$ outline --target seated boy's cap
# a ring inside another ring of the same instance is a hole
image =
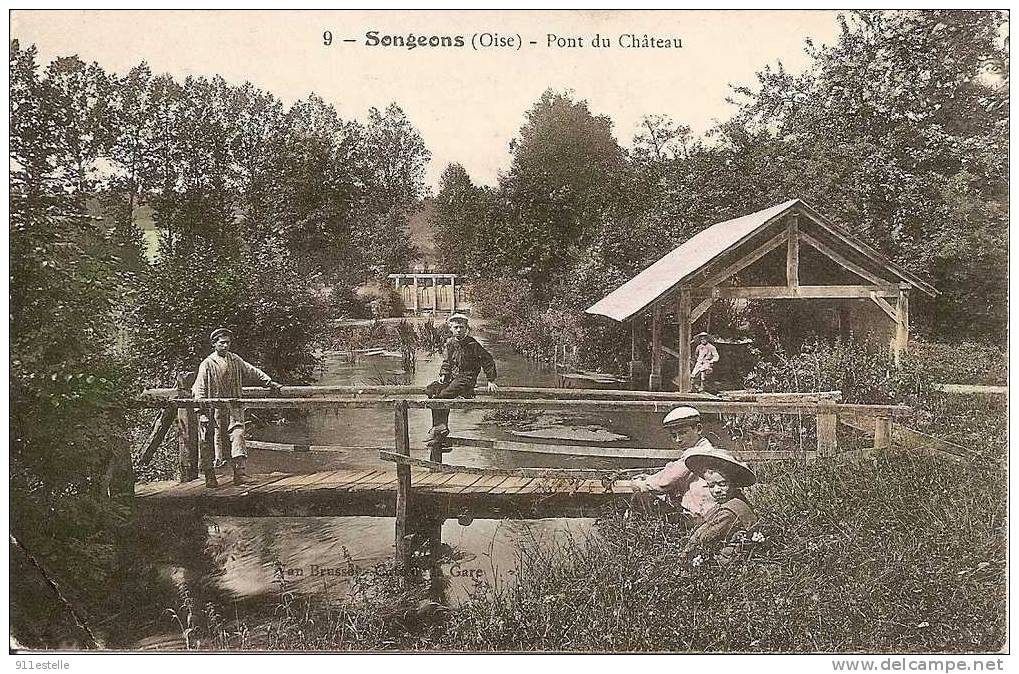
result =
[[[738,460],[727,450],[710,446],[698,446],[684,452],[684,464],[694,473],[701,474],[708,469],[713,469],[717,470],[727,477],[737,488],[750,486],[756,483],[758,477],[748,465]]]
[[[695,339],[699,339],[701,337],[708,337],[710,341],[711,336],[709,333],[705,332],[701,332],[693,336]]]
[[[214,330],[210,335],[210,342],[215,342],[219,337],[224,335],[232,337],[233,333],[230,329],[221,327]]]
[[[668,426],[685,424],[693,422],[700,422],[700,417],[699,412],[694,408],[687,406],[681,406],[673,409],[667,414],[663,421],[663,426],[668,427]]]
[[[457,323],[457,322],[466,324],[469,320],[468,316],[460,313],[455,313],[450,316],[447,320],[448,323]]]

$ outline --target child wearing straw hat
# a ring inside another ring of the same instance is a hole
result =
[[[684,460],[690,470],[704,479],[716,505],[705,515],[704,520],[692,533],[683,551],[686,555],[700,550],[714,555],[723,563],[729,561],[735,553],[734,537],[740,532],[746,532],[757,524],[758,519],[742,490],[756,483],[757,477],[748,466],[723,449],[696,447],[685,453]]]

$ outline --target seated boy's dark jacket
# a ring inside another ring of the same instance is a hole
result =
[[[439,378],[442,383],[449,383],[457,381],[472,389],[476,384],[478,375],[483,369],[489,382],[496,381],[497,373],[494,358],[477,340],[470,336],[466,336],[461,341],[451,337],[444,345],[444,359],[439,372]]]

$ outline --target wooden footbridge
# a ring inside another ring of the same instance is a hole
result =
[[[751,401],[720,400],[701,394],[511,387],[472,399],[428,400],[416,388],[404,386],[346,387],[286,387],[279,397],[268,398],[263,390],[245,389],[245,399],[192,399],[183,380],[176,389],[151,389],[136,400],[137,406],[162,409],[142,457],[148,460],[176,420],[180,458],[180,480],[136,485],[135,494],[140,506],[161,509],[192,509],[201,514],[245,516],[379,516],[395,518],[397,561],[408,569],[415,537],[437,544],[444,519],[505,518],[520,519],[597,516],[608,504],[633,494],[629,476],[643,469],[617,470],[534,468],[484,468],[444,464],[442,449],[429,449],[427,459],[413,456],[409,438],[408,413],[410,409],[487,409],[573,412],[665,414],[676,405],[691,405],[704,414],[777,414],[816,418],[817,446],[806,451],[772,450],[738,452],[745,461],[832,457],[838,453],[837,427],[840,414],[858,419],[863,414],[875,419],[874,447],[881,448],[889,445],[893,418],[909,416],[909,408],[898,406],[844,405],[815,395],[775,397]],[[328,449],[376,449],[380,460],[377,466],[306,473],[252,474],[249,484],[235,485],[226,477],[218,489],[208,489],[198,477],[197,411],[242,406],[246,408],[320,410],[391,409],[395,417],[393,446],[360,448],[332,446]],[[616,455],[622,460],[650,459],[661,465],[679,453],[659,448],[600,448],[589,451],[588,456]],[[454,444],[466,443],[476,447],[528,452],[527,443],[501,443],[483,440],[453,439]],[[584,453],[585,445],[564,448],[573,453]]]

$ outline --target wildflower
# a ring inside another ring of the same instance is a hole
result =
[[[751,537],[751,541],[757,543],[763,542],[765,540],[765,536],[759,531],[755,531]]]
[[[693,558],[692,563],[691,561],[693,567],[697,567],[701,566],[704,562],[704,558],[700,555],[697,555],[697,556]]]
[[[926,621],[919,623],[915,626],[918,628],[925,628],[930,627],[930,623]]]

